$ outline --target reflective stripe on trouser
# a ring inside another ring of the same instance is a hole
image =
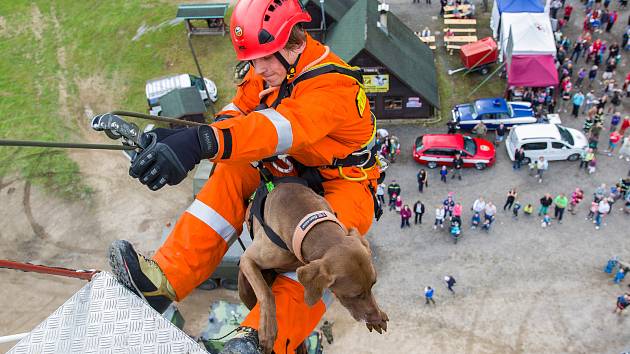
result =
[[[170,235],[154,257],[181,300],[212,274],[227,250],[228,244],[224,238],[235,239],[230,235],[232,227],[235,235],[241,234],[245,213],[245,200],[254,192],[259,182],[258,172],[248,164],[232,163],[218,163],[213,175],[200,192],[188,211],[181,216]],[[289,339],[289,348],[295,348],[311,333],[323,315],[326,306],[322,300],[312,307],[308,307],[304,302],[304,288],[300,283],[292,280],[285,276],[278,276],[272,287],[276,302],[276,315],[278,319],[278,339],[275,346],[276,353],[285,353]],[[367,182],[355,182],[339,179],[324,182],[325,197],[341,222],[348,228],[357,228],[362,235],[366,234],[372,223],[373,217],[373,201]],[[259,327],[259,311],[257,305],[248,315],[243,324],[255,328]]]
[[[209,277],[221,261],[229,246],[241,232],[245,213],[245,201],[255,190],[259,182],[258,172],[248,164],[228,164],[218,163],[212,176],[198,194],[197,198],[179,219],[171,233],[163,245],[156,253],[154,258],[175,290],[178,299],[183,299],[197,286]]]

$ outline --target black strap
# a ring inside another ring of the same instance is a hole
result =
[[[289,83],[287,79],[284,79],[279,89],[278,96],[271,106],[273,108],[277,107],[282,99],[290,96],[294,87],[299,83],[305,80],[313,78],[324,74],[333,73],[337,73],[349,76],[353,78],[362,85],[363,83],[363,78],[360,70],[352,69],[333,64],[329,64],[306,71]]]
[[[270,240],[279,247],[288,251],[289,249],[285,242],[281,238],[264,220],[264,210],[266,199],[269,193],[264,182],[261,182],[255,193],[254,199],[253,199],[248,222],[250,236],[253,240],[254,236],[253,231],[253,218],[255,217],[264,229],[265,233]],[[295,183],[307,186],[306,182],[303,178],[288,176],[290,177],[273,177],[273,184],[290,183]]]
[[[335,158],[330,166],[333,167],[349,167],[356,166],[366,168],[372,167],[376,162],[376,158],[378,150],[375,144],[371,149],[363,148],[356,151],[352,153],[346,157],[342,159],[337,159]]]

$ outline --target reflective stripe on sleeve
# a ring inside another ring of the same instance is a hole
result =
[[[274,109],[269,108],[257,112],[262,114],[269,119],[269,120],[275,127],[278,139],[278,143],[275,150],[275,154],[282,154],[287,152],[292,145],[293,139],[292,133],[292,129],[290,121],[283,116]]]
[[[242,113],[242,111],[233,103],[229,103],[220,110],[223,111],[236,111],[240,113]]]
[[[207,225],[217,233],[218,233],[229,245],[236,234],[236,230],[232,225],[213,209],[199,200],[194,200],[193,202],[186,211]]]

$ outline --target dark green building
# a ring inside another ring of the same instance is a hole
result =
[[[361,67],[364,72],[364,82],[372,110],[378,118],[384,119],[403,118],[428,118],[434,116],[435,110],[439,108],[439,101],[436,70],[432,50],[420,41],[404,23],[384,7],[376,0],[325,0],[324,7],[326,14],[326,30],[321,37],[321,10],[319,0],[307,0],[304,5],[314,19],[307,27],[316,38],[323,38],[324,42],[338,55],[349,64]]]

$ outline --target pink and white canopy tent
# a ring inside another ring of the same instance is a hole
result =
[[[513,55],[543,55],[547,54],[556,55],[556,48],[553,33],[548,15],[544,13],[503,13],[501,17],[500,47],[501,53],[501,58]]]
[[[558,86],[558,73],[554,63],[554,59],[552,55],[514,55],[508,63],[508,86],[541,87]]]

